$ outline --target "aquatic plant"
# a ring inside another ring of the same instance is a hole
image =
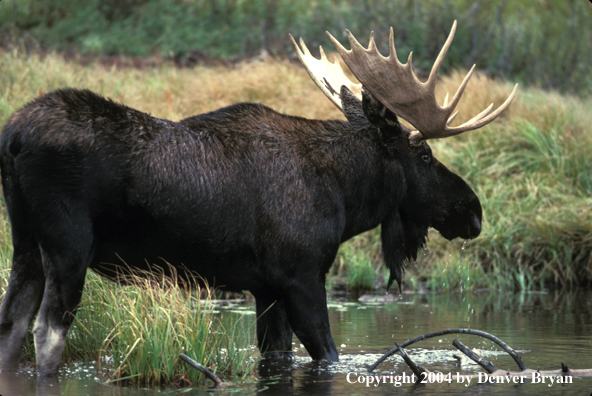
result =
[[[108,370],[110,380],[128,380],[139,383],[166,384],[173,382],[190,383],[201,383],[204,379],[203,374],[189,367],[178,358],[182,352],[207,367],[221,377],[241,380],[252,373],[258,354],[252,346],[254,342],[247,329],[239,326],[237,318],[223,322],[214,312],[211,301],[212,289],[206,287],[194,289],[182,286],[183,282],[194,275],[188,274],[166,277],[154,266],[152,271],[128,279],[132,286],[120,286],[90,272],[87,276],[84,296],[69,335],[65,353],[66,358],[74,359],[95,360]]]

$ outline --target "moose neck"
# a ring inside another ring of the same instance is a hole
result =
[[[342,201],[345,218],[345,224],[342,242],[354,236],[377,226],[398,206],[398,201],[404,192],[404,178],[402,169],[396,162],[389,159],[387,150],[381,140],[377,130],[370,128],[360,129],[353,127],[349,122],[333,121],[323,121],[324,128],[340,137],[332,141],[323,141],[311,146],[310,157],[316,167],[332,173],[337,181],[339,189],[338,193]]]

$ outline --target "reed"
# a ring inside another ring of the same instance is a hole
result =
[[[152,271],[129,277],[130,286],[121,287],[93,273],[88,273],[84,296],[70,332],[65,354],[66,359],[98,360],[107,368],[112,381],[125,380],[138,383],[157,384],[182,383],[200,383],[204,381],[203,374],[188,366],[178,358],[181,352],[209,368],[220,377],[235,380],[244,380],[254,369],[256,354],[252,347],[253,341],[248,328],[243,334],[237,334],[240,319],[221,321],[214,311],[211,301],[212,290],[206,287],[194,289],[181,286],[188,280],[194,283],[193,275],[187,274],[182,278],[176,274],[167,278],[155,266]]]
[[[69,332],[63,359],[67,361],[96,361],[99,371],[107,376],[106,381],[130,384],[171,385],[183,386],[203,383],[206,379],[202,373],[190,367],[178,358],[181,352],[209,368],[224,380],[243,381],[254,374],[255,365],[258,359],[252,326],[243,324],[240,317],[236,315],[222,317],[217,314],[212,303],[213,290],[207,287],[195,288],[179,287],[177,276],[165,277],[155,266],[155,271],[135,275],[128,278],[129,286],[120,286],[91,272],[87,276],[83,297],[72,326]],[[9,255],[2,255],[0,265],[0,296],[5,293],[10,267]],[[28,361],[34,362],[36,356],[31,331],[23,351]],[[192,275],[185,275],[184,281],[196,282]]]

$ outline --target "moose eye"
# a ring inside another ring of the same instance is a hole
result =
[[[426,162],[430,162],[430,155],[428,154],[423,154],[421,158],[422,158],[422,160]]]

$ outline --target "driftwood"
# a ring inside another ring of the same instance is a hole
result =
[[[420,365],[416,365],[407,354],[404,349],[395,343],[399,349],[399,351],[401,355],[404,360],[412,370],[415,375],[417,378],[416,382],[419,382],[425,375],[429,373],[429,371],[422,366]]]
[[[400,344],[396,344],[396,348],[393,348],[377,360],[367,371],[372,372],[380,364],[389,357],[398,352],[417,377],[418,381],[429,372],[425,368],[414,363],[403,348],[420,341],[431,338],[449,334],[465,334],[481,336],[490,340],[497,344],[507,353],[512,357],[519,367],[520,371],[510,371],[497,369],[492,363],[471,350],[456,338],[452,344],[469,358],[485,369],[490,377],[504,377],[512,379],[516,377],[530,377],[533,373],[537,373],[543,376],[563,376],[592,377],[592,369],[569,369],[565,363],[561,362],[561,368],[557,370],[536,370],[528,369],[514,350],[498,338],[488,333],[479,330],[467,329],[449,329],[423,335]],[[474,378],[480,376],[480,374],[470,375],[463,376]]]
[[[193,359],[182,353],[179,356],[180,358],[194,368],[198,370],[203,373],[206,377],[214,382],[216,388],[218,387],[224,382],[210,370]]]

